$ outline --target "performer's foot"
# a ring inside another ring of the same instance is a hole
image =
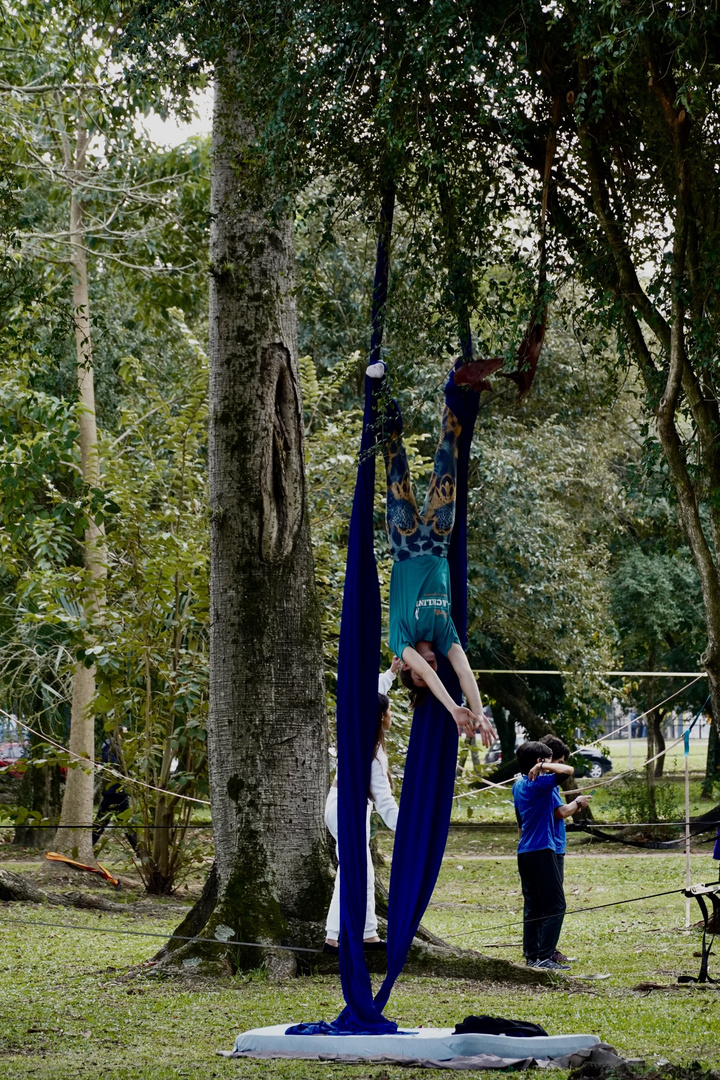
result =
[[[322,952],[333,955],[337,955],[339,952],[339,945],[337,941],[326,940],[323,944]]]
[[[560,964],[568,964],[576,962],[577,958],[573,958],[569,957],[564,954],[559,950],[555,950],[555,951],[552,955],[551,959]]]
[[[384,362],[380,361],[370,364],[366,368],[366,375],[371,378],[376,379],[381,379],[386,373],[386,366]]]
[[[480,359],[464,363],[454,369],[454,381],[456,385],[467,386],[478,393],[484,390],[491,390],[492,386],[488,381],[488,377],[496,372],[503,366],[504,359],[497,358]]]
[[[377,938],[372,940],[365,940],[363,943],[364,950],[369,951],[385,951],[388,943]]]

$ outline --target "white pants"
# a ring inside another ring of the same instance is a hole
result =
[[[367,894],[364,939],[377,936],[377,920],[375,912],[375,874],[369,847],[371,811],[372,807],[368,803],[366,823],[367,853]],[[338,869],[335,879],[333,894],[326,921],[326,937],[332,940],[338,940],[340,931],[340,869]],[[338,788],[332,786],[327,797],[325,811],[325,822],[337,844],[338,834]]]

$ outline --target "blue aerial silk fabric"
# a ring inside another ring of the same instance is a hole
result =
[[[430,694],[421,707],[415,711],[406,761],[394,847],[389,890],[387,974],[374,1002],[380,1008],[384,1008],[393,985],[403,966],[414,936],[434,889],[445,849],[452,807],[458,747],[457,727],[449,712]],[[467,498],[470,445],[480,397],[475,392],[463,392],[450,383],[446,389],[446,400],[461,421],[462,431],[459,442],[456,495],[456,514],[449,554],[451,578],[452,615],[461,643],[465,647],[467,630]],[[451,696],[460,703],[462,699],[459,683],[448,661],[438,655],[438,673]]]
[[[342,866],[339,966],[346,1007],[334,1022],[303,1023],[287,1029],[287,1034],[388,1034],[397,1032],[397,1025],[381,1014],[404,963],[415,933],[432,894],[446,845],[453,795],[458,743],[457,727],[443,706],[433,697],[415,711],[402,788],[389,891],[387,975],[375,999],[363,950],[366,903],[366,816],[377,707],[377,680],[381,651],[381,601],[374,550],[375,447],[382,381],[366,377],[364,418],[358,470],[350,526],[339,646],[337,714],[338,788],[338,851]],[[467,480],[470,445],[479,399],[478,394],[464,392],[449,382],[445,397],[463,425],[458,450],[455,524],[449,552],[453,620],[464,646],[467,621]],[[387,294],[389,225],[392,219],[392,197],[385,198],[373,300],[373,333],[370,361],[379,360],[382,331],[382,316]],[[439,674],[452,696],[461,702],[460,687],[449,663],[439,656]]]

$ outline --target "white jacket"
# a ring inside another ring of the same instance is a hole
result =
[[[377,753],[372,762],[371,768],[370,787],[371,798],[376,810],[385,823],[394,832],[396,828],[399,809],[391,789],[388,774],[388,758],[382,747],[378,747]]]

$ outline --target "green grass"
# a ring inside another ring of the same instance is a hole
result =
[[[110,1080],[165,1080],[172,1077],[283,1080],[287,1078],[367,1077],[412,1080],[409,1070],[285,1061],[232,1061],[215,1056],[216,1049],[231,1049],[236,1032],[265,1024],[334,1017],[343,1005],[338,977],[301,978],[276,987],[259,975],[217,980],[159,979],[140,965],[155,949],[152,939],[28,925],[42,921],[113,930],[171,931],[179,920],[177,912],[152,918],[13,904],[0,906],[0,1078],[32,1077],[47,1080],[101,1077]],[[680,854],[650,853],[592,844],[572,836],[567,860],[566,887],[569,908],[581,911],[567,917],[560,946],[581,961],[573,967],[581,973],[608,973],[602,982],[563,982],[541,989],[431,978],[400,978],[386,1013],[406,1025],[452,1026],[470,1012],[487,1012],[535,1020],[552,1032],[595,1032],[625,1055],[720,1065],[720,997],[715,987],[677,987],[678,974],[698,974],[700,934],[696,928],[686,931],[684,901],[678,894],[592,912],[585,909],[622,898],[681,887],[685,862]],[[429,928],[458,944],[520,960],[521,901],[512,834],[453,829],[439,882],[425,921]],[[707,845],[692,854],[693,880],[710,880],[718,875]],[[6,847],[2,866],[28,870],[33,864],[16,860]],[[664,984],[664,990],[639,991],[632,988],[645,981]],[[383,833],[379,847],[388,853],[393,839]],[[711,975],[720,976],[720,961],[711,958]]]
[[[630,753],[628,745],[628,739],[620,739],[606,740],[600,747],[606,747],[613,764],[613,772],[628,770]],[[697,739],[691,738],[689,759],[690,771],[705,774],[708,739]],[[681,742],[666,754],[665,772],[670,773],[684,773],[684,752],[683,743]],[[632,739],[632,768],[641,767],[647,755],[647,739]],[[674,737],[666,739],[667,746],[676,741]]]

